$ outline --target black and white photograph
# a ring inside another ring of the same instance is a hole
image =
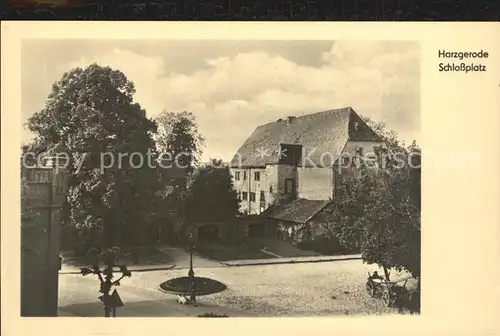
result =
[[[287,317],[399,315],[420,315],[421,249],[421,50],[420,41],[377,39],[308,40],[178,39],[24,39],[21,43],[21,268],[20,305],[22,317]]]

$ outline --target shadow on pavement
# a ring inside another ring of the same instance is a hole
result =
[[[129,302],[123,307],[117,308],[116,313],[117,317],[195,317],[200,314],[209,313],[225,314],[231,317],[247,317],[256,316],[248,312],[235,310],[221,306],[201,303],[197,306],[178,304],[176,300],[172,299],[170,300],[156,300]],[[64,317],[104,317],[104,311],[102,303],[96,302],[94,303],[77,304],[67,305],[59,308],[59,316]]]
[[[120,257],[119,264],[125,264],[130,266],[137,265],[146,265],[150,266],[155,265],[172,264],[173,258],[168,253],[164,253],[161,246],[148,246],[144,247],[138,247],[130,251],[125,251],[123,256]],[[96,257],[74,255],[76,254],[72,251],[62,251],[60,254],[62,255],[64,264],[70,267],[76,268],[89,266],[94,264],[97,259],[98,265],[102,265],[106,262],[103,256]]]

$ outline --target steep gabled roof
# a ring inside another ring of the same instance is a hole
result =
[[[277,164],[279,160],[279,154],[280,144],[302,145],[302,161],[298,164],[306,166],[311,163],[317,166],[331,166],[337,160],[350,136],[353,120],[357,121],[364,131],[363,140],[372,140],[377,141],[378,137],[361,119],[351,107],[347,107],[296,117],[291,120],[285,119],[259,126],[255,130],[239,149],[231,162],[231,167],[260,167],[270,164]],[[305,161],[305,157],[310,158]]]
[[[315,200],[299,199],[292,202],[286,204],[278,205],[274,205],[264,211],[261,216],[268,218],[291,222],[303,224],[306,223],[326,206],[331,201],[325,200]]]

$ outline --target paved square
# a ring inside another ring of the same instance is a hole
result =
[[[195,268],[196,275],[213,278],[226,284],[229,288],[221,293],[200,297],[198,307],[178,304],[175,296],[158,291],[159,284],[166,280],[187,274],[187,269],[176,269],[161,271],[135,272],[131,278],[125,278],[118,290],[125,306],[117,310],[117,316],[194,316],[208,312],[224,313],[230,316],[314,316],[382,314],[394,313],[394,309],[385,308],[381,301],[368,296],[364,288],[368,270],[373,271],[376,267],[363,264],[361,260],[254,266],[202,268]],[[60,279],[60,290],[59,305],[61,309],[61,315],[90,316],[103,316],[103,308],[98,298],[98,279],[94,276],[84,276],[73,274],[61,274]]]

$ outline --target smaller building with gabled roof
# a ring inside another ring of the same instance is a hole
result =
[[[282,240],[288,240],[296,243],[311,239],[313,235],[318,235],[318,228],[321,227],[316,220],[318,214],[329,205],[331,201],[298,199],[282,204],[277,204],[272,206],[261,213],[262,217],[273,220],[277,225],[277,232]]]

